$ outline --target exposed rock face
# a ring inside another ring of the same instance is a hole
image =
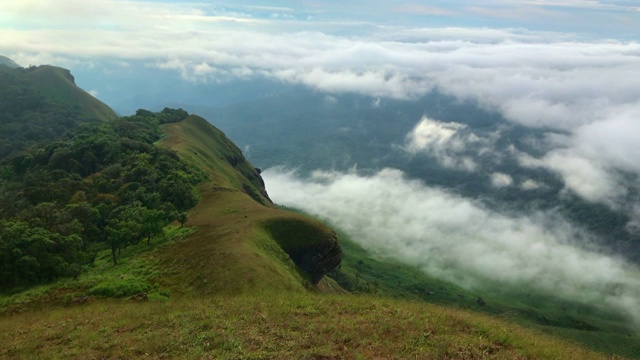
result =
[[[325,274],[338,266],[342,259],[342,250],[336,235],[332,230],[312,219],[307,218],[301,217],[278,218],[267,223],[266,227],[280,246],[290,257],[296,265],[310,276],[312,283],[317,284]]]
[[[342,259],[342,250],[335,234],[334,235],[332,247],[330,243],[315,244],[311,244],[308,246],[300,248],[290,254],[290,256],[295,263],[307,273],[309,274],[313,283],[316,284],[321,280],[324,275],[338,266]]]

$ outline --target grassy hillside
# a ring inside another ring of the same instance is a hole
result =
[[[582,349],[574,344],[481,315],[423,303],[357,296],[324,296],[299,293],[266,292],[239,296],[218,296],[145,303],[107,301],[38,313],[30,313],[0,317],[0,357],[53,359],[84,358],[183,358],[232,359],[556,359],[603,359],[607,357]]]
[[[609,354],[614,354],[631,358],[640,358],[640,334],[632,328],[628,320],[616,314],[608,314],[595,308],[568,301],[562,301],[548,296],[525,293],[504,292],[497,289],[486,288],[480,292],[466,290],[441,280],[429,276],[418,269],[400,262],[370,254],[344,234],[339,233],[343,249],[345,254],[341,266],[329,274],[344,288],[355,293],[424,301],[445,306],[449,308],[465,309],[499,318],[579,343],[586,347]]]
[[[53,141],[69,138],[80,127],[116,119],[116,114],[106,105],[75,85],[73,77],[68,70],[50,66],[23,68],[14,68],[0,65],[0,160],[12,155],[19,154],[35,147],[40,147]]]
[[[78,106],[85,112],[101,120],[105,121],[115,119],[117,116],[111,108],[82,89],[75,85],[75,81],[69,70],[63,68],[46,65],[30,69],[25,72],[25,76],[33,82],[38,90],[48,98],[61,103]]]
[[[331,247],[335,240],[334,232],[322,224],[301,214],[275,209],[268,198],[258,171],[244,157],[238,148],[220,131],[201,118],[191,116],[180,122],[164,125],[168,136],[162,143],[177,152],[182,158],[204,170],[209,174],[211,180],[199,188],[200,202],[189,214],[187,225],[196,227],[198,231],[180,244],[167,249],[163,254],[163,268],[167,269],[159,281],[181,294],[232,294],[277,289],[282,290],[303,291],[315,282],[312,276],[294,263],[287,253],[292,254],[309,246]],[[298,227],[303,223],[307,233],[281,231],[282,228]],[[324,281],[320,288],[332,287]]]

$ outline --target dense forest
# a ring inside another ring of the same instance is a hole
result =
[[[198,200],[194,185],[206,179],[205,174],[181,161],[173,151],[153,144],[161,138],[160,124],[180,121],[188,115],[185,111],[166,109],[158,113],[140,110],[134,115],[106,122],[92,121],[81,122],[82,115],[76,116],[62,106],[45,108],[46,99],[35,93],[26,92],[18,104],[6,101],[2,104],[4,113],[0,129],[5,150],[0,163],[0,290],[50,281],[62,276],[76,276],[95,259],[98,250],[109,248],[116,266],[120,249],[149,241],[163,232],[163,227],[173,220],[186,221],[186,210],[195,205]],[[45,123],[38,121],[45,112],[52,112]],[[27,126],[30,130],[25,134],[19,126]],[[69,114],[68,121],[57,121]],[[22,136],[8,136],[12,131]],[[13,91],[22,92],[18,86]],[[29,106],[35,110],[24,111]],[[9,99],[4,93],[0,98]],[[47,142],[51,138],[59,139]]]

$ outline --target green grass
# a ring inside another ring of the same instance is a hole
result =
[[[64,279],[48,284],[35,286],[8,294],[0,294],[0,313],[11,313],[42,309],[47,309],[58,306],[65,306],[77,299],[88,297],[86,301],[101,297],[127,297],[142,292],[147,292],[150,298],[157,299],[163,299],[170,296],[170,291],[166,288],[162,288],[155,279],[160,273],[158,262],[158,254],[165,248],[194,232],[195,228],[183,228],[175,226],[170,226],[165,229],[165,234],[153,239],[150,246],[141,244],[123,249],[120,255],[118,265],[113,267],[110,250],[106,249],[98,253],[94,263],[75,279]]]
[[[258,294],[237,296],[219,296],[161,302],[137,303],[129,301],[111,301],[52,310],[45,313],[30,313],[0,317],[1,358],[157,358],[274,359],[304,358],[309,359],[345,358],[356,359],[384,358],[423,359],[597,359],[605,357],[583,349],[572,343],[479,314],[417,302],[391,300],[387,298],[355,296],[339,296],[267,292]]]
[[[31,79],[38,89],[48,98],[58,102],[80,106],[85,112],[92,115],[101,120],[106,121],[116,119],[117,115],[111,108],[82,89],[76,86],[74,79],[68,70],[53,66],[46,65],[38,67],[34,70],[27,72],[26,76]]]
[[[182,159],[203,170],[209,174],[211,180],[210,184],[217,188],[245,192],[253,199],[263,204],[270,205],[270,200],[262,193],[263,187],[256,169],[245,159],[240,150],[223,132],[217,129],[204,119],[196,116],[190,116],[180,122],[164,125],[164,131],[168,136],[162,140],[162,144],[178,152]]]
[[[346,234],[339,232],[339,239],[345,254],[341,266],[330,274],[341,285],[351,292],[398,298],[420,300],[431,303],[479,312],[530,328],[580,343],[584,346],[603,353],[640,359],[640,334],[631,325],[628,319],[614,313],[609,313],[594,307],[529,292],[487,287],[481,292],[467,290],[441,280],[432,277],[416,268],[388,258],[376,257],[351,240]],[[483,304],[479,303],[478,298],[483,299]]]
[[[332,237],[332,231],[324,225],[308,216],[278,209],[263,195],[264,189],[257,172],[252,165],[245,160],[240,151],[225,135],[202,118],[191,116],[178,123],[168,124],[163,127],[168,136],[162,140],[162,144],[176,151],[184,159],[207,173],[210,181],[199,187],[200,201],[189,213],[188,225],[197,227],[200,231],[179,246],[164,253],[162,267],[166,271],[157,279],[160,283],[182,294],[231,294],[278,289],[284,291],[305,291],[309,286],[309,277],[295,265],[287,254],[304,247],[315,244],[322,245]],[[296,229],[305,229],[305,233],[286,234],[278,231],[280,222],[287,228],[295,225]]]

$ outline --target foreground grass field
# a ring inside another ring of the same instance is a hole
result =
[[[478,314],[422,303],[346,295],[321,295],[265,292],[259,294],[230,297],[212,297],[141,303],[125,300],[100,302],[44,312],[35,312],[0,317],[0,358],[28,358],[51,359],[74,358],[199,358],[222,359],[525,359],[597,359],[606,358],[571,343]]]

